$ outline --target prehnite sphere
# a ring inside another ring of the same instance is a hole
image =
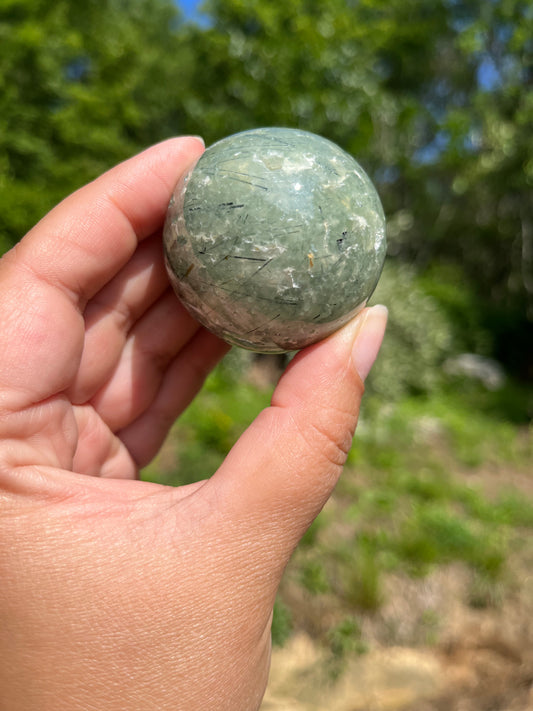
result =
[[[385,219],[381,203],[372,182],[355,159],[329,140],[305,131],[281,128],[262,128],[231,135],[210,146],[175,188],[168,210],[163,236],[166,265],[171,283],[181,301],[199,322],[229,343],[262,353],[276,353],[300,349],[336,331],[364,307],[379,279],[386,252]]]

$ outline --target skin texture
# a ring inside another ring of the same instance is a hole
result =
[[[257,417],[210,480],[176,489],[137,480],[138,470],[154,457],[174,419],[182,412],[228,347],[194,322],[171,293],[161,254],[161,227],[175,181],[202,152],[202,144],[195,138],[178,138],[158,144],[107,173],[54,208],[0,263],[0,708],[15,711],[50,711],[257,710],[268,678],[272,605],[283,570],[301,536],[327,500],[340,474],[356,424],[364,378],[377,355],[387,314],[382,307],[366,310],[337,334],[299,353],[282,377],[269,407]]]

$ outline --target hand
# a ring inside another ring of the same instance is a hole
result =
[[[337,334],[299,353],[282,377],[269,407],[259,415],[210,480],[176,489],[137,480],[137,471],[154,456],[174,419],[184,410],[227,347],[201,327],[186,313],[170,290],[161,257],[160,232],[172,187],[203,149],[198,139],[184,138],[166,141],[117,167],[55,207],[0,263],[0,708],[15,711],[249,710],[258,708],[268,677],[272,605],[283,570],[297,542],[328,498],[341,471],[354,431],[365,377],[379,349],[387,314],[382,307],[367,310]]]

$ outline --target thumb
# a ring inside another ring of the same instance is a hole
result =
[[[263,411],[241,437],[210,482],[216,488],[217,502],[235,526],[249,527],[248,535],[256,536],[259,531],[263,540],[272,532],[279,546],[289,555],[307,528],[330,496],[341,472],[355,431],[365,379],[378,353],[384,334],[387,318],[387,309],[381,305],[366,309],[339,331],[321,342],[305,349],[295,357],[281,378],[273,394],[271,406]]]

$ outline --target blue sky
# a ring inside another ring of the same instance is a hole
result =
[[[186,18],[193,18],[197,13],[197,7],[201,4],[201,0],[176,0],[176,5],[180,6]]]

